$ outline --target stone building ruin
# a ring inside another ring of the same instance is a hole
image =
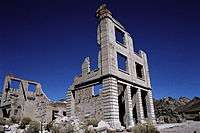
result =
[[[61,117],[66,115],[66,103],[62,102],[54,102],[50,101],[43,91],[40,83],[34,81],[26,80],[17,77],[12,75],[7,75],[4,82],[3,91],[1,101],[0,112],[0,116],[7,118],[11,118],[13,117],[21,119],[27,117],[31,118],[33,120],[45,122],[49,122],[60,116]]]
[[[85,58],[81,68],[82,68],[82,73],[74,78],[74,82],[73,83],[68,90],[67,105],[67,116],[76,115],[82,120],[89,118],[96,118],[99,122],[99,120],[103,120],[107,122],[111,127],[116,128],[123,126],[127,128],[132,127],[137,123],[144,123],[148,121],[155,123],[155,118],[150,79],[146,53],[140,50],[138,54],[134,52],[133,41],[130,35],[120,23],[112,17],[112,13],[106,8],[106,5],[102,5],[97,11],[96,14],[98,21],[97,36],[97,40],[99,48],[98,65],[98,69],[94,70],[91,70],[90,65],[90,61],[89,57]]]

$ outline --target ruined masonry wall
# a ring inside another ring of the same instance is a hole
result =
[[[102,106],[102,97],[101,95],[97,96],[93,96],[92,89],[92,87],[88,87],[80,90],[76,90],[75,99],[75,113],[78,117],[79,119],[83,121],[88,118],[96,118],[97,121],[99,121],[103,119]]]

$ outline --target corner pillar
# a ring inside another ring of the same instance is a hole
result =
[[[102,92],[103,104],[103,116],[105,121],[113,128],[117,128],[117,129],[121,127],[121,124],[119,120],[119,111],[118,98],[118,94],[117,79],[112,77],[108,77],[110,78],[103,79],[103,88]]]
[[[152,91],[150,90],[148,90],[147,95],[147,111],[148,117],[151,122],[155,124],[156,123],[155,116],[154,107],[153,102]]]
[[[74,89],[74,88],[73,84],[72,87],[71,85],[69,89],[68,87],[67,96],[67,101],[66,99],[67,105],[66,109],[67,111],[66,110],[67,115],[66,113],[67,117],[71,117],[71,116],[75,115],[75,101],[72,90]]]

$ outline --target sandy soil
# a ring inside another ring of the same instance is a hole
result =
[[[169,124],[165,124],[157,125],[157,127],[160,132],[161,133],[200,133],[200,122],[194,121],[186,121],[188,122],[181,123]]]

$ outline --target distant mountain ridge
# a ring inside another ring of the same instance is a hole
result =
[[[192,112],[200,112],[200,97],[195,97],[191,100],[185,105],[178,107],[177,110],[179,112],[187,113]]]

